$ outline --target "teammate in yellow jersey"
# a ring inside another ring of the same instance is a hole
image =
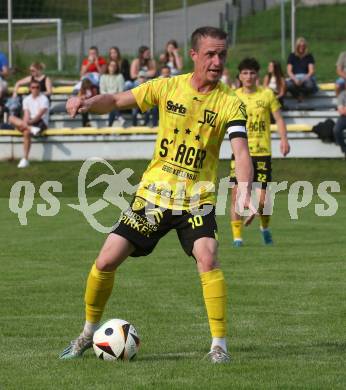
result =
[[[67,110],[72,116],[82,112],[106,113],[113,110],[138,106],[143,112],[158,105],[160,120],[159,129],[153,158],[145,172],[130,208],[123,211],[118,225],[106,240],[89,274],[85,292],[86,319],[83,331],[60,355],[63,360],[81,356],[92,344],[92,336],[99,325],[104,308],[111,293],[116,269],[128,256],[146,256],[152,251],[159,240],[171,229],[176,229],[181,244],[186,253],[195,258],[200,277],[212,339],[211,347],[208,357],[214,363],[229,362],[226,343],[226,285],[217,257],[217,229],[215,217],[213,187],[216,177],[220,145],[227,131],[229,136],[235,160],[237,180],[246,186],[246,198],[244,205],[251,208],[249,197],[253,172],[245,127],[246,121],[244,105],[230,89],[219,81],[222,75],[227,53],[226,35],[222,30],[212,27],[201,27],[192,34],[190,55],[194,64],[194,72],[176,77],[154,79],[131,90],[114,95],[100,95],[84,101],[77,97],[70,98],[67,104]],[[254,218],[253,208],[248,223]]]
[[[246,107],[247,119],[248,142],[254,170],[254,180],[260,187],[257,191],[257,195],[259,199],[260,227],[264,243],[268,245],[273,243],[272,237],[269,227],[269,222],[270,216],[263,213],[263,209],[265,205],[267,184],[271,181],[271,144],[270,121],[270,114],[272,113],[278,128],[280,136],[280,151],[284,157],[290,152],[290,148],[287,138],[286,126],[281,114],[280,108],[280,104],[271,89],[262,87],[256,85],[259,75],[260,66],[256,59],[252,58],[246,58],[238,65],[239,76],[242,86],[236,90],[237,96],[242,100]],[[243,245],[242,232],[243,223],[241,217],[237,212],[236,207],[237,189],[237,179],[235,173],[235,162],[234,157],[232,155],[230,179],[236,184],[232,189],[232,198],[230,214],[231,218],[231,228],[233,236],[233,242],[234,246],[239,247]]]

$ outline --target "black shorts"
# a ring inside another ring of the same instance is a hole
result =
[[[135,246],[135,251],[130,255],[134,257],[145,256],[151,253],[160,239],[167,234],[170,230],[175,229],[183,249],[190,256],[192,255],[193,245],[196,240],[203,237],[211,237],[217,239],[217,227],[215,215],[215,208],[211,205],[204,205],[204,208],[193,210],[181,210],[178,215],[177,212],[169,209],[165,210],[148,202],[144,199],[139,197],[135,197],[129,209],[122,213],[117,226],[112,233],[117,234],[125,238]]]
[[[41,131],[45,130],[47,129],[47,125],[41,118],[40,120],[36,121],[38,122],[32,123],[32,126],[39,127]]]
[[[252,159],[254,170],[254,177],[253,182],[261,183],[262,189],[266,189],[267,185],[272,179],[272,175],[271,156],[261,156],[255,157],[255,155]],[[230,181],[237,184],[237,180],[235,174],[235,164],[234,155],[232,155],[231,162]]]

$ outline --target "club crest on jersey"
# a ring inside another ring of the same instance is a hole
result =
[[[198,123],[205,124],[207,124],[211,126],[211,127],[215,127],[216,119],[218,115],[218,113],[216,113],[210,110],[206,109],[204,111],[204,116],[203,121],[199,120]]]
[[[239,109],[243,115],[246,120],[248,116],[247,117],[246,107],[244,103],[242,103],[239,105]]]
[[[133,211],[138,211],[142,209],[146,206],[146,201],[144,199],[137,197],[136,197],[131,207]]]
[[[185,115],[187,111],[186,107],[183,104],[179,103],[175,103],[171,100],[168,100],[166,104],[166,110],[171,113],[183,116],[185,116]]]
[[[265,102],[262,100],[257,100],[256,102],[257,108],[265,108]]]

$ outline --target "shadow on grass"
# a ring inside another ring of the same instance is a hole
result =
[[[171,361],[190,360],[194,360],[198,359],[203,360],[203,353],[195,351],[191,352],[179,352],[150,354],[141,355],[135,360],[138,361]]]
[[[234,348],[232,352],[236,355],[243,354],[248,354],[246,359],[255,359],[271,357],[275,357],[304,356],[327,353],[342,353],[346,351],[346,342],[341,342],[325,341],[327,342],[313,343],[309,344],[283,345],[279,345],[275,346],[271,345],[264,346],[254,345],[250,345]]]

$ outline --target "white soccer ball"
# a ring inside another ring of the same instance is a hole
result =
[[[138,352],[140,341],[138,334],[133,325],[122,319],[111,319],[106,322],[94,333],[93,340],[93,348],[98,358],[104,360],[130,360],[134,358]]]

